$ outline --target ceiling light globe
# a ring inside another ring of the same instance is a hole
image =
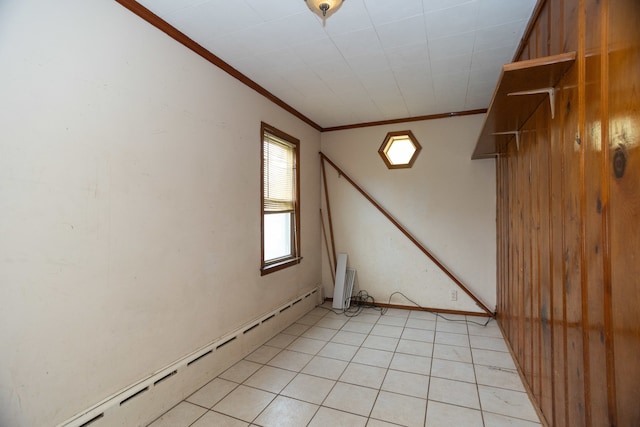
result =
[[[327,18],[334,14],[341,6],[344,0],[305,0],[305,2],[311,11],[322,19],[324,27]]]

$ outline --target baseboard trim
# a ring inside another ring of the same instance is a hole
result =
[[[392,304],[384,303],[374,302],[370,304],[368,304],[376,307],[401,309],[417,311],[422,311],[445,314],[468,315],[482,317],[495,317],[495,315],[491,315],[487,313],[483,312],[474,312],[458,310],[435,308]],[[333,298],[325,298],[325,301],[333,301]]]
[[[260,346],[318,305],[320,301],[320,291],[317,287],[290,300],[286,303],[196,350],[141,380],[119,391],[56,426],[59,427],[104,427],[117,425],[138,426],[147,425],[165,412]]]

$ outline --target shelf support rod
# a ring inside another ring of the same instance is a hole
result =
[[[485,305],[458,279],[421,243],[403,226],[373,198],[354,181],[340,169],[337,165],[320,151],[323,167],[325,161],[334,168],[338,175],[344,177],[346,181],[350,184],[384,216],[424,254],[447,276],[463,291],[489,316],[493,317],[496,315]]]
[[[549,104],[550,102],[551,116],[553,120],[555,113],[555,87],[548,87],[546,88],[537,89],[515,92],[509,93],[506,95],[511,96],[526,95],[541,94],[545,93],[548,94]]]

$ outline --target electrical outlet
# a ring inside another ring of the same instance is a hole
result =
[[[453,301],[457,301],[458,296],[457,294],[457,290],[451,290],[450,293],[450,300]]]

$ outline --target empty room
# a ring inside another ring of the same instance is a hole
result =
[[[0,5],[0,259],[0,427],[422,426],[629,427],[640,425],[640,27],[640,2],[634,0],[207,0],[1,0]]]

